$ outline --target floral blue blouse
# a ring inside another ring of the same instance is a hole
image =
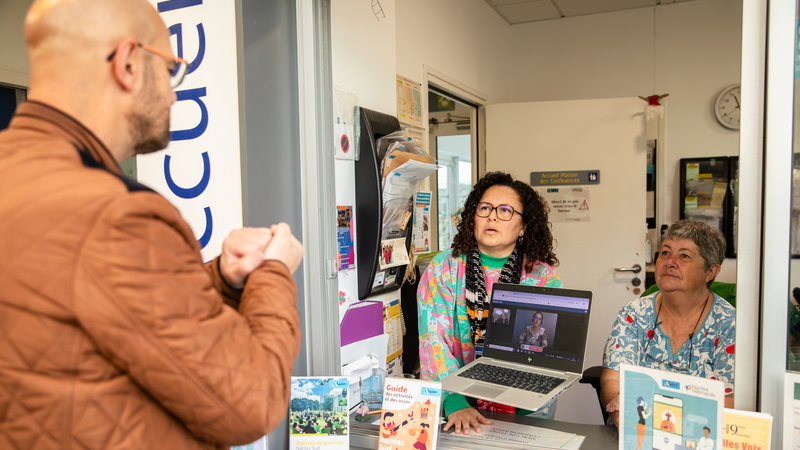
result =
[[[658,327],[654,327],[656,318],[655,301],[658,292],[649,296],[640,298],[629,303],[621,310],[613,326],[604,351],[603,366],[618,371],[621,363],[692,375],[725,382],[725,393],[732,393],[734,384],[735,332],[735,309],[726,301],[714,293],[714,302],[710,312],[699,329],[691,339],[686,341],[680,350],[674,356],[668,336]]]

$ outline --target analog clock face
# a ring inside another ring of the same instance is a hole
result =
[[[738,130],[740,127],[740,116],[741,88],[737,85],[725,89],[718,97],[715,104],[715,115],[720,124],[728,128]]]

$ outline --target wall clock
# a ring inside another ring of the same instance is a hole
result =
[[[740,126],[740,115],[741,89],[740,85],[734,85],[724,89],[719,95],[716,100],[714,110],[716,118],[720,124],[727,128],[735,130],[739,130]]]

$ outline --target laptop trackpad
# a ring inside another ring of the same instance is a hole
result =
[[[486,399],[491,399],[495,398],[505,392],[506,392],[506,389],[493,387],[480,384],[481,383],[474,383],[465,389],[463,393],[473,396],[477,398]]]

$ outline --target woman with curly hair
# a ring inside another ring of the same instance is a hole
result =
[[[527,184],[513,179],[512,175],[492,171],[477,182],[466,201],[451,250],[442,252],[431,262],[420,281],[417,295],[419,318],[421,379],[440,380],[481,356],[492,288],[495,282],[554,287],[561,287],[561,282],[552,267],[559,263],[553,251],[553,238],[542,198]],[[480,423],[490,423],[477,409],[481,409],[551,418],[555,416],[555,403],[548,404],[535,413],[481,400],[474,401],[458,394],[451,394],[443,401],[447,421],[444,431],[455,425],[455,432],[469,434],[470,425],[480,433]]]

